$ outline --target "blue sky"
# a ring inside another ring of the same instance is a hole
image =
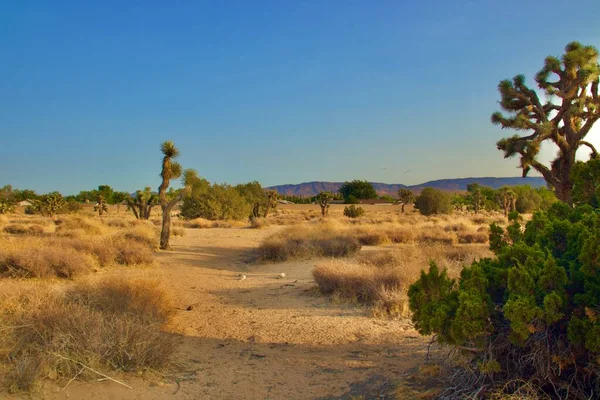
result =
[[[194,168],[211,181],[238,183],[258,179],[264,186],[315,180],[338,181],[361,179],[391,183],[415,184],[434,179],[473,176],[518,176],[517,160],[504,160],[494,143],[510,133],[490,124],[490,114],[498,109],[497,82],[523,72],[531,83],[547,55],[559,55],[570,40],[600,46],[599,0],[567,1],[325,1],[96,1],[3,1],[0,17],[0,183],[45,192],[56,189],[68,194],[107,183],[121,191],[159,185],[160,142],[170,139],[180,148],[182,166]],[[598,128],[591,140],[600,143]]]

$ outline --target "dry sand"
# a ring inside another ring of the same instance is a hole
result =
[[[130,389],[108,380],[86,383],[75,380],[65,388],[46,383],[41,392],[34,396],[49,399],[312,399],[387,398],[390,388],[404,382],[415,367],[423,364],[427,348],[427,340],[419,336],[408,321],[373,319],[365,308],[332,302],[315,291],[311,272],[316,260],[260,265],[247,262],[249,252],[266,236],[281,228],[271,227],[263,230],[239,229],[186,229],[184,238],[172,238],[173,250],[157,254],[158,266],[154,268],[110,270],[98,273],[94,280],[113,275],[160,280],[171,294],[177,311],[173,328],[182,333],[177,359],[181,365],[178,371],[168,375],[145,374],[135,377],[128,375],[110,375],[134,387]],[[411,392],[402,392],[394,398],[412,398]],[[245,274],[248,278],[240,281],[239,274]],[[278,280],[277,275],[283,272],[286,276]],[[366,390],[362,397],[354,396]]]

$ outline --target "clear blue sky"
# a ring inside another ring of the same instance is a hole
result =
[[[382,182],[414,184],[434,179],[473,176],[518,176],[517,160],[504,160],[494,143],[510,133],[490,124],[490,114],[498,109],[497,82],[523,72],[530,82],[547,55],[559,55],[570,40],[600,46],[600,0],[557,1],[403,1],[399,0],[231,1],[3,1],[0,16],[0,183],[44,192],[57,189],[67,194],[105,184],[128,191],[147,186],[158,187],[160,143],[171,138],[180,149],[182,166],[194,168],[211,181],[237,183],[258,179],[264,186],[313,180],[342,181],[356,178]]]

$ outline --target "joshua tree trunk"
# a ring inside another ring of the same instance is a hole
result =
[[[405,203],[402,203],[401,206],[401,213],[404,214],[405,212]]]
[[[170,247],[169,243],[170,239],[171,217],[171,211],[172,205],[168,204],[161,206],[162,210],[162,226],[160,238],[160,248],[167,251]]]

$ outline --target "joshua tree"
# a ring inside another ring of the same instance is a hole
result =
[[[501,206],[504,212],[504,216],[507,218],[510,211],[515,211],[516,209],[517,194],[512,190],[506,187],[504,187],[498,190],[498,199]]]
[[[502,80],[498,86],[501,97],[500,106],[508,115],[497,112],[492,115],[492,123],[519,131],[527,131],[526,137],[517,135],[500,140],[497,144],[498,149],[503,151],[506,158],[518,155],[524,177],[532,168],[542,174],[549,186],[554,188],[557,198],[569,204],[573,202],[571,193],[573,185],[570,172],[574,164],[577,150],[582,146],[586,146],[592,151],[592,157],[596,157],[598,153],[592,144],[584,140],[595,122],[600,118],[600,107],[598,50],[592,46],[584,46],[576,41],[566,45],[565,52],[561,58],[551,56],[546,58],[544,66],[535,77],[539,89],[543,90],[547,99],[543,105],[536,92],[525,85],[525,77],[519,74],[511,80]],[[552,141],[558,148],[558,154],[549,167],[541,163],[537,157],[543,141]]]
[[[102,217],[104,212],[108,212],[108,208],[104,199],[104,196],[100,195],[99,194],[97,203],[94,207],[94,211],[97,211],[100,217]]]
[[[130,196],[125,198],[125,200],[127,203],[127,209],[132,211],[136,219],[148,220],[151,214],[152,209],[158,202],[158,197],[154,194],[152,192],[150,187],[146,187],[144,191],[138,190],[134,198]]]
[[[264,215],[265,219],[267,217],[269,212],[271,209],[275,209],[277,206],[279,197],[277,191],[273,190],[269,190],[265,193],[267,198],[266,201]]]
[[[167,192],[171,180],[176,179],[182,176],[182,168],[180,164],[173,160],[179,156],[179,151],[172,141],[167,141],[161,144],[161,151],[163,155],[161,175],[162,181],[159,187],[159,199],[162,211],[162,226],[160,238],[160,249],[167,250],[169,246],[171,222],[171,209],[190,191],[193,184],[198,178],[197,173],[190,169],[183,171],[183,179],[184,189]]]
[[[33,200],[34,202],[33,208],[35,212],[48,217],[52,217],[58,213],[66,204],[64,197],[58,192],[52,192],[42,196],[37,200]]]
[[[405,205],[413,203],[415,199],[415,197],[411,190],[404,188],[402,188],[398,190],[398,203],[401,204],[401,213],[405,213]]]
[[[325,191],[321,192],[316,196],[316,200],[319,205],[321,209],[321,212],[323,217],[327,215],[330,206],[329,202],[333,199],[333,194],[329,192],[323,192]]]

